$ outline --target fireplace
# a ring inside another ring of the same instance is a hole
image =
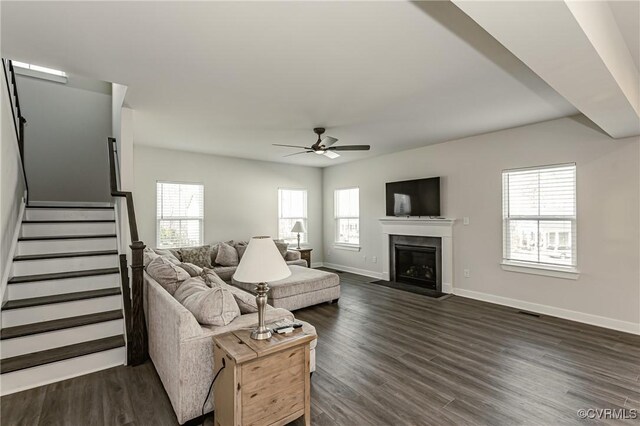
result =
[[[426,247],[396,244],[395,247],[395,281],[422,286],[436,290],[437,277],[436,264],[436,247]]]
[[[441,238],[437,237],[409,236],[405,235],[391,235],[389,251],[391,278],[393,282],[408,284],[430,290],[441,292],[442,282],[441,272],[442,266],[442,248]]]

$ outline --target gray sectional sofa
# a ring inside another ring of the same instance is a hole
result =
[[[257,312],[243,313],[224,326],[201,325],[192,313],[175,298],[168,290],[145,271],[144,276],[144,309],[147,326],[149,354],[166,391],[176,414],[178,422],[182,424],[200,415],[208,390],[217,368],[214,364],[212,336],[235,330],[255,327],[259,321]],[[294,315],[285,309],[267,306],[265,316],[266,324],[284,320],[295,320]],[[213,269],[223,280],[230,280],[237,267],[214,265]],[[300,260],[298,252],[286,252],[287,264],[306,266],[306,261]],[[315,371],[315,350],[317,339],[311,343],[310,360],[310,372]],[[229,286],[233,292],[240,292],[242,296],[249,296],[249,302],[256,301],[253,296],[236,287]],[[207,413],[213,410],[213,395],[209,396],[203,412]],[[314,326],[301,321],[306,332],[315,334]]]

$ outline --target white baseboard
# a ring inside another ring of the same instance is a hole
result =
[[[640,335],[640,324],[610,318],[571,310],[504,297],[465,289],[455,288],[453,294],[460,296],[515,308],[565,319],[611,329],[629,333]]]
[[[382,279],[382,273],[380,272],[371,271],[357,268],[330,263],[324,262],[322,266],[329,268],[352,273],[369,277],[378,279]]]
[[[441,291],[444,293],[449,294],[454,293],[453,285],[450,283],[442,283],[442,287]]]
[[[0,302],[4,302],[6,293],[7,284],[11,274],[13,270],[13,259],[16,252],[18,239],[25,211],[25,199],[23,196],[21,203],[16,224],[15,227],[12,238],[13,238],[11,247],[8,254],[5,265],[5,269],[3,272],[2,280],[0,283]]]
[[[30,201],[29,204],[31,206],[58,206],[81,207],[112,207],[114,203],[108,202],[87,202],[65,201]]]

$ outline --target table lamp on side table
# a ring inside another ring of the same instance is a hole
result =
[[[252,237],[238,266],[234,275],[235,280],[243,282],[256,284],[256,301],[258,309],[258,327],[251,334],[251,338],[258,340],[264,340],[269,338],[273,335],[270,330],[264,325],[264,315],[267,302],[267,294],[269,290],[267,282],[277,281],[286,278],[292,274],[283,257],[276,246],[272,238],[267,236]]]
[[[291,230],[292,233],[297,233],[297,249],[300,249],[300,233],[306,233],[307,231],[302,221],[296,221],[296,222]]]

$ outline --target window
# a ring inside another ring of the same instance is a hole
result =
[[[302,221],[308,231],[307,220],[307,191],[303,189],[278,189],[278,196],[279,213],[278,228],[279,238],[291,244],[297,244],[297,233],[290,232],[294,225],[298,221]],[[308,233],[300,233],[300,243],[305,245],[308,241]]]
[[[181,183],[157,182],[157,246],[161,248],[172,247],[197,246],[202,244],[203,238],[204,199],[204,188],[203,184]]]
[[[359,245],[359,188],[352,188],[348,189],[340,189],[335,191],[334,196],[335,216],[336,234],[335,241],[337,245],[350,245],[355,246]]]
[[[525,265],[552,269],[557,268],[575,269],[576,262],[576,164],[562,165],[503,171],[503,255],[505,264],[516,262]]]

